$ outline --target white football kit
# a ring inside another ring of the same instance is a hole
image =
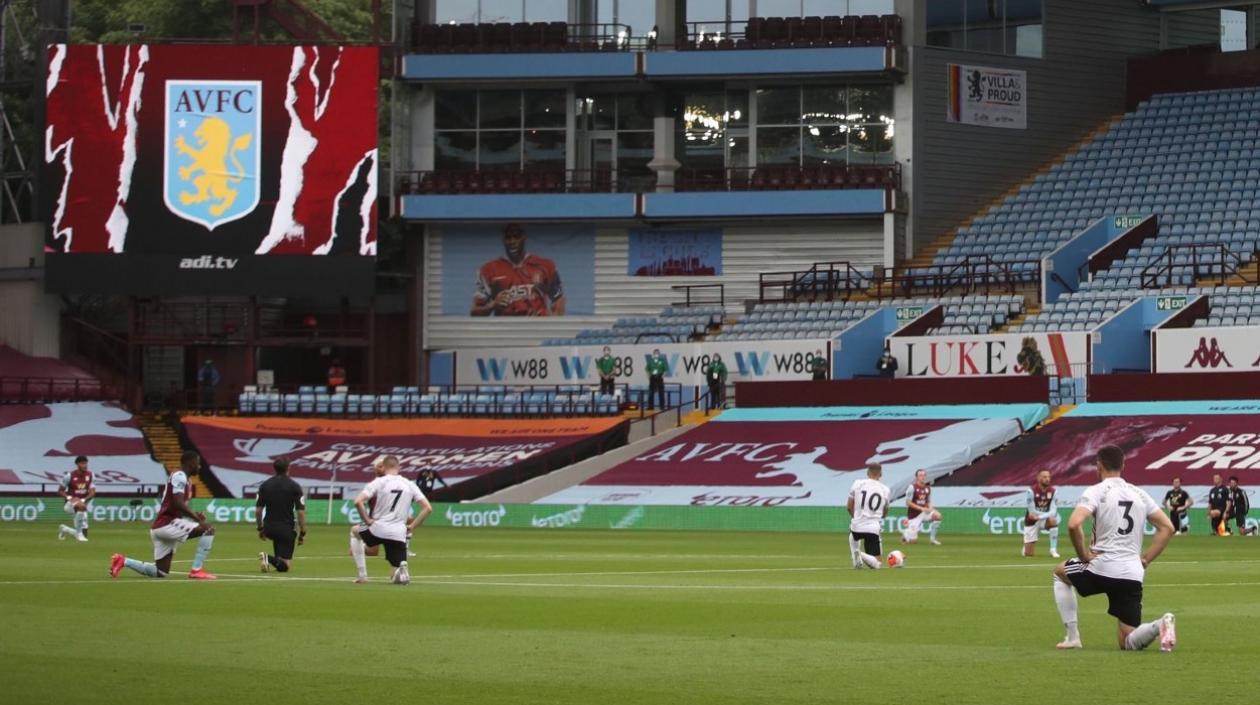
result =
[[[848,496],[854,501],[854,513],[850,524],[851,532],[856,533],[870,533],[878,535],[881,531],[884,513],[889,501],[890,489],[880,481],[869,478],[861,478],[854,482]]]
[[[371,511],[372,525],[368,527],[368,531],[378,538],[402,542],[407,538],[406,525],[410,516],[411,504],[424,498],[416,484],[399,475],[384,475],[373,480],[364,487],[358,498],[376,500]]]
[[[1149,515],[1159,510],[1158,506],[1148,493],[1118,477],[1106,479],[1088,488],[1083,494],[1077,505],[1091,510],[1094,518],[1094,530],[1090,548],[1096,556],[1086,567],[1089,572],[1110,578],[1143,581],[1145,570],[1140,560],[1144,535],[1143,529]]]

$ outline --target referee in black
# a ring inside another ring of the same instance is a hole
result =
[[[427,497],[435,491],[437,482],[441,484],[444,489],[449,486],[436,470],[429,468],[425,468],[419,472],[416,481],[417,485],[423,494]]]
[[[285,458],[276,458],[273,463],[275,475],[264,482],[259,488],[256,504],[256,522],[260,540],[272,540],[274,555],[259,552],[260,570],[267,573],[272,568],[279,572],[288,572],[296,544],[302,545],[306,534],[305,500],[301,486],[287,475],[289,461]]]

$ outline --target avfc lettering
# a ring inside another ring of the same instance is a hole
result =
[[[241,114],[252,113],[256,107],[257,94],[254,90],[238,89],[202,89],[191,88],[179,91],[173,111],[177,113],[192,113],[203,115],[208,112],[223,113],[230,109]]]

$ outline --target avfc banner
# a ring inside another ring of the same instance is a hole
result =
[[[945,336],[895,336],[888,338],[892,353],[898,362],[897,376],[930,378],[957,377],[1018,376],[1028,374],[1018,360],[1027,339],[1045,361],[1046,374],[1060,377],[1081,377],[1088,373],[1089,361],[1089,334],[1084,332],[1067,333],[1045,333]]]
[[[1260,327],[1246,327],[1163,329],[1153,331],[1153,368],[1156,373],[1236,372],[1260,372]]]
[[[728,371],[728,382],[753,381],[797,380],[810,378],[808,364],[812,355],[820,354],[830,360],[829,340],[792,340],[788,341],[754,341],[644,345],[609,345],[616,362],[617,382],[646,386],[648,380],[644,367],[653,351],[659,349],[668,366],[665,382],[688,385],[705,385],[703,370],[716,355],[720,356]],[[575,346],[571,347],[497,348],[455,350],[457,384],[535,384],[544,385],[567,384],[597,384],[599,380],[595,362],[602,354],[603,346]]]
[[[843,507],[853,481],[865,476],[866,464],[877,461],[884,466],[883,480],[899,498],[921,468],[932,481],[948,474],[1018,437],[1025,426],[1041,421],[1049,411],[1045,404],[931,407],[838,407],[759,409],[736,409],[581,483],[538,500],[542,503],[687,505],[697,507],[734,506],[759,507],[802,506]]]
[[[378,52],[376,48],[327,46],[53,45],[47,69],[46,191],[49,195],[48,286],[52,291],[131,294],[256,294],[351,293],[370,285],[376,246]]]
[[[1012,129],[1026,129],[1027,115],[1027,77],[1024,71],[965,65],[947,64],[948,96],[946,122]]]

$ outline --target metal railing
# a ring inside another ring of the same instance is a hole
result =
[[[885,189],[900,190],[900,164],[866,165],[855,164],[845,165],[731,167],[707,169],[681,169],[675,173],[675,192],[706,191],[793,190],[835,189]]]
[[[922,294],[940,297],[955,291],[989,294],[996,293],[1014,294],[1020,286],[1038,284],[1041,278],[1040,260],[999,261],[988,255],[971,255],[960,262],[912,268],[902,272],[888,266],[876,271],[873,277],[871,295],[878,300],[907,297]]]
[[[643,193],[655,189],[655,174],[619,173],[610,169],[537,169],[515,170],[497,170],[451,171],[417,171],[400,173],[398,184],[399,195],[513,193]]]
[[[1260,260],[1260,247],[1254,247],[1249,251],[1236,252],[1224,243],[1207,243],[1203,244],[1172,245],[1141,270],[1141,288],[1159,288],[1185,285],[1178,275],[1189,274],[1194,283],[1215,278],[1221,285],[1232,277],[1236,277],[1249,284],[1260,284],[1260,271],[1257,264]],[[1257,269],[1257,274],[1252,278],[1247,269]],[[1181,255],[1185,255],[1184,261],[1179,261]]]
[[[806,270],[760,273],[759,278],[759,303],[793,301],[808,297],[812,300],[842,298],[846,300],[856,293],[866,291],[872,284],[871,274],[854,267],[850,261],[817,262]],[[779,293],[776,299],[767,295],[767,291]]]
[[[693,284],[689,285],[671,285],[671,290],[684,292],[685,296],[684,301],[676,301],[672,305],[676,307],[681,306],[689,307],[694,306],[716,305],[725,306],[725,289],[724,284]],[[702,296],[702,292],[706,294],[716,290],[716,300],[711,300],[706,296]]]
[[[113,386],[104,384],[97,379],[29,376],[0,376],[0,402],[30,403],[80,401],[109,401],[121,399],[121,390]]]
[[[528,53],[551,52],[615,52],[655,48],[655,34],[651,32],[636,36],[631,25],[619,23],[588,23],[542,22],[436,24],[413,21],[409,48],[416,53]]]
[[[896,15],[834,16],[783,17],[752,17],[745,21],[720,20],[686,22],[686,35],[675,42],[678,50],[707,50],[840,47],[855,46],[892,46],[901,42],[901,18]]]

